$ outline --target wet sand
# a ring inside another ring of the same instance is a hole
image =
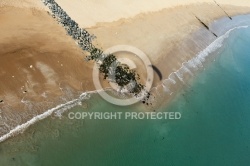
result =
[[[2,24],[0,26],[0,100],[2,100],[0,107],[1,129],[0,133],[2,133],[34,116],[43,112],[50,108],[54,107],[58,104],[64,103],[85,91],[94,90],[92,79],[92,64],[84,61],[85,54],[82,51],[68,35],[67,37],[65,30],[58,25],[46,11],[28,8],[8,7],[0,7],[0,20]]]

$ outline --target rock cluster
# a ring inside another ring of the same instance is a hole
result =
[[[50,10],[52,14],[52,17],[56,19],[65,29],[67,32],[67,34],[71,36],[83,50],[90,52],[95,47],[92,45],[92,41],[94,38],[94,36],[90,34],[84,29],[79,27],[77,23],[69,17],[67,13],[53,0],[43,0],[43,2]]]
[[[100,64],[99,69],[102,74],[104,74],[104,79],[108,79],[108,80],[116,83],[122,88],[126,87],[129,89],[129,93],[130,93],[137,97],[141,95],[145,97],[142,98],[142,102],[148,105],[148,101],[150,93],[145,90],[143,85],[139,82],[140,76],[132,70],[120,64],[114,55],[104,55],[102,50],[95,47],[92,43],[92,41],[95,37],[89,34],[85,29],[79,28],[78,24],[68,16],[66,12],[53,0],[43,0],[43,3],[50,9],[52,17],[58,21],[58,23],[62,25],[70,36],[75,40],[81,49],[90,53],[91,54],[84,59],[87,61],[93,60]],[[133,88],[128,88],[129,87]]]

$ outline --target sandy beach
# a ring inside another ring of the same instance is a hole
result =
[[[0,122],[0,134],[4,133],[34,116],[41,113],[54,106],[60,103],[64,103],[83,92],[95,90],[92,80],[92,73],[93,63],[82,60],[87,54],[80,49],[72,38],[66,34],[64,28],[60,25],[47,13],[48,9],[43,4],[40,0],[33,1],[27,0],[21,2],[16,0],[5,0],[0,2],[0,21],[4,24],[0,24],[0,98],[3,102],[0,105],[0,116],[6,124]],[[133,1],[129,0],[123,1],[89,1],[77,0],[73,1],[63,0],[55,0],[68,14],[75,21],[89,32],[97,37],[94,41],[95,45],[104,50],[115,45],[124,44],[130,45],[138,48],[144,52],[150,59],[153,64],[159,68],[165,80],[171,73],[179,69],[183,63],[189,60],[215,40],[216,36],[212,33],[204,28],[197,18],[201,20],[207,25],[222,17],[227,17],[226,12],[230,17],[241,14],[245,14],[250,12],[250,2],[246,0],[239,2],[235,0],[230,1],[222,0],[215,1],[222,7],[210,0],[184,0],[176,2],[164,1],[159,0],[155,1]],[[152,86],[156,86],[162,83],[156,75]],[[203,33],[199,36],[192,35],[200,29]],[[206,35],[206,41],[202,40],[202,35]],[[9,121],[9,119],[16,119],[15,115],[19,121]],[[196,41],[200,37],[201,42]],[[142,70],[138,72],[144,74]]]

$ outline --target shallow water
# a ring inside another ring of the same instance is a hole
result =
[[[205,66],[205,70],[199,74],[193,81],[189,88],[184,90],[177,95],[173,102],[157,111],[165,111],[182,112],[182,118],[178,120],[69,120],[66,113],[62,119],[51,117],[37,123],[21,134],[0,144],[0,166],[10,166],[14,165],[29,166],[66,166],[70,165],[75,166],[84,165],[88,166],[109,165],[149,165],[180,166],[187,165],[194,166],[207,165],[248,166],[250,162],[250,67],[250,28],[235,30],[224,43],[223,47],[218,50],[218,54],[212,63]],[[89,108],[77,107],[70,111],[108,111],[112,112],[117,111],[121,112],[132,111],[145,111],[146,107],[139,105],[131,107],[118,107],[105,102],[97,94],[83,104]]]

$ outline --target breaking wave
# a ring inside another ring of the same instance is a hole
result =
[[[219,37],[215,40],[208,46],[194,57],[188,61],[187,62],[183,62],[181,68],[180,68],[176,71],[171,73],[168,77],[168,78],[162,81],[162,84],[159,85],[153,88],[156,92],[156,94],[159,94],[158,88],[160,91],[163,87],[164,92],[163,93],[172,95],[173,92],[172,92],[170,87],[178,82],[185,84],[184,80],[184,75],[189,74],[191,77],[195,75],[194,74],[192,71],[193,70],[195,71],[199,69],[199,68],[203,68],[203,64],[208,56],[215,51],[223,46],[223,42],[228,38],[231,32],[237,29],[247,28],[250,26],[239,26],[229,30],[223,35]]]
[[[91,92],[86,92],[81,94],[79,97],[79,98],[66,102],[68,103],[62,104],[61,104],[53,108],[52,108],[41,114],[36,116],[29,120],[27,122],[17,126],[6,134],[0,137],[0,142],[2,142],[9,138],[14,136],[24,131],[30,126],[41,120],[42,120],[50,116],[54,113],[55,115],[56,116],[60,118],[64,112],[78,105],[81,105],[83,100],[86,100],[90,98],[92,93],[96,93],[96,91],[89,91]]]

